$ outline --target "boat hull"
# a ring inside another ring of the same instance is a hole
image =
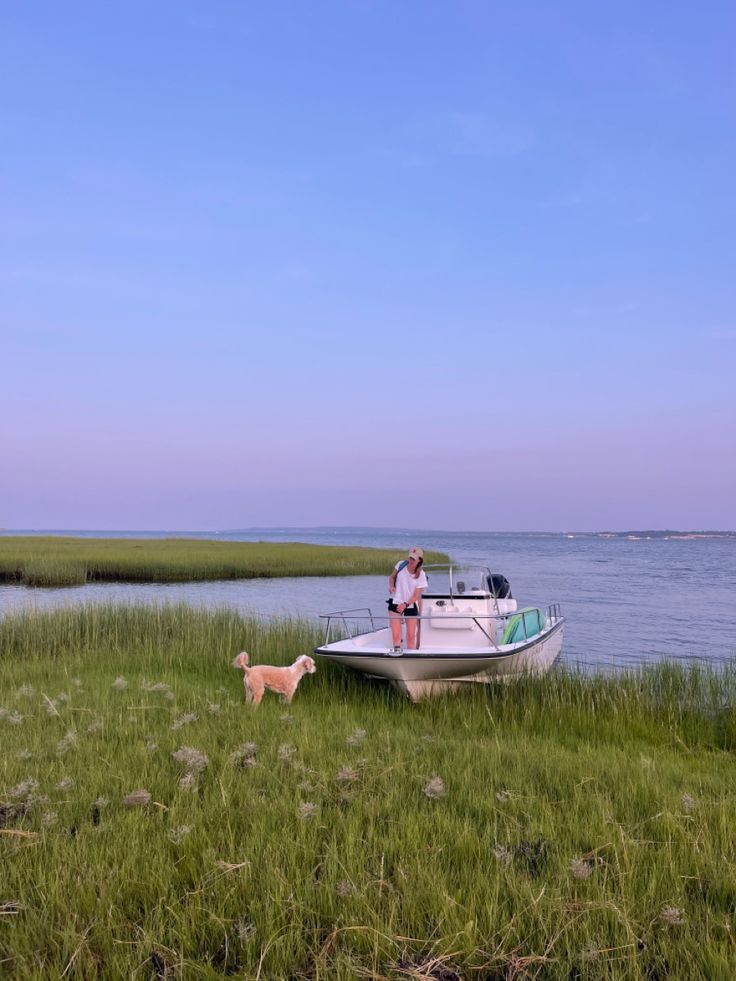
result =
[[[550,668],[561,652],[564,633],[564,618],[560,618],[551,627],[525,642],[504,648],[468,649],[451,651],[438,649],[406,652],[394,657],[384,649],[372,649],[365,643],[362,649],[357,649],[354,642],[337,642],[315,649],[315,655],[347,666],[371,677],[388,680],[414,701],[473,683],[504,682],[523,675],[542,675]]]

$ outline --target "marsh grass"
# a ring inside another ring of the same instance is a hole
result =
[[[60,558],[47,558],[37,557],[25,561],[21,568],[20,579],[24,585],[45,587],[54,586],[68,586],[84,584],[87,580],[87,568],[85,564]],[[0,572],[0,579],[4,576]]]
[[[413,707],[390,689],[320,663],[317,675],[305,677],[289,709],[270,696],[256,712],[243,705],[242,674],[229,667],[234,653],[247,648],[254,662],[286,663],[320,640],[311,622],[247,622],[232,613],[170,608],[110,607],[12,615],[0,623],[0,972],[12,978],[214,977],[275,978],[527,978],[708,979],[734,976],[736,774],[734,769],[736,675],[666,667],[619,678],[589,678],[561,673],[496,688],[475,688]]]
[[[388,573],[397,559],[396,550],[291,543],[235,542],[177,538],[167,539],[101,539],[47,536],[0,536],[0,581],[16,582],[31,586],[66,586],[98,581],[150,582],[171,582],[304,576],[363,575]],[[428,551],[426,562],[447,562],[447,555]]]

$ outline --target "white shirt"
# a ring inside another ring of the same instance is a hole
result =
[[[396,577],[396,586],[393,600],[396,605],[408,603],[417,588],[422,589],[427,587],[428,581],[425,572],[421,569],[418,577],[416,579],[409,571],[408,565],[403,567],[398,573]],[[395,568],[398,569],[401,563],[397,563]]]

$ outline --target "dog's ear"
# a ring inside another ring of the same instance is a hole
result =
[[[305,655],[305,665],[308,673],[316,673],[316,665],[314,661],[311,657]]]

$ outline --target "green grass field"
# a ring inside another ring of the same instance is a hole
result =
[[[391,979],[724,979],[736,976],[736,715],[736,672],[714,674],[663,667],[639,676],[589,679],[560,673],[412,705],[390,689],[320,663],[317,674],[305,677],[291,707],[269,694],[256,712],[244,705],[241,673],[229,666],[238,650],[249,649],[252,662],[286,663],[320,639],[310,622],[245,622],[233,613],[171,608],[111,607],[14,614],[0,621],[0,976],[11,978],[132,978]]]
[[[164,539],[99,539],[72,537],[0,536],[0,581],[15,582],[33,586],[65,586],[97,581],[166,582],[308,576],[387,574],[403,554],[394,550],[355,547],[325,546],[297,543],[234,542],[178,538]],[[447,555],[427,551],[425,558],[427,564],[447,561]]]

